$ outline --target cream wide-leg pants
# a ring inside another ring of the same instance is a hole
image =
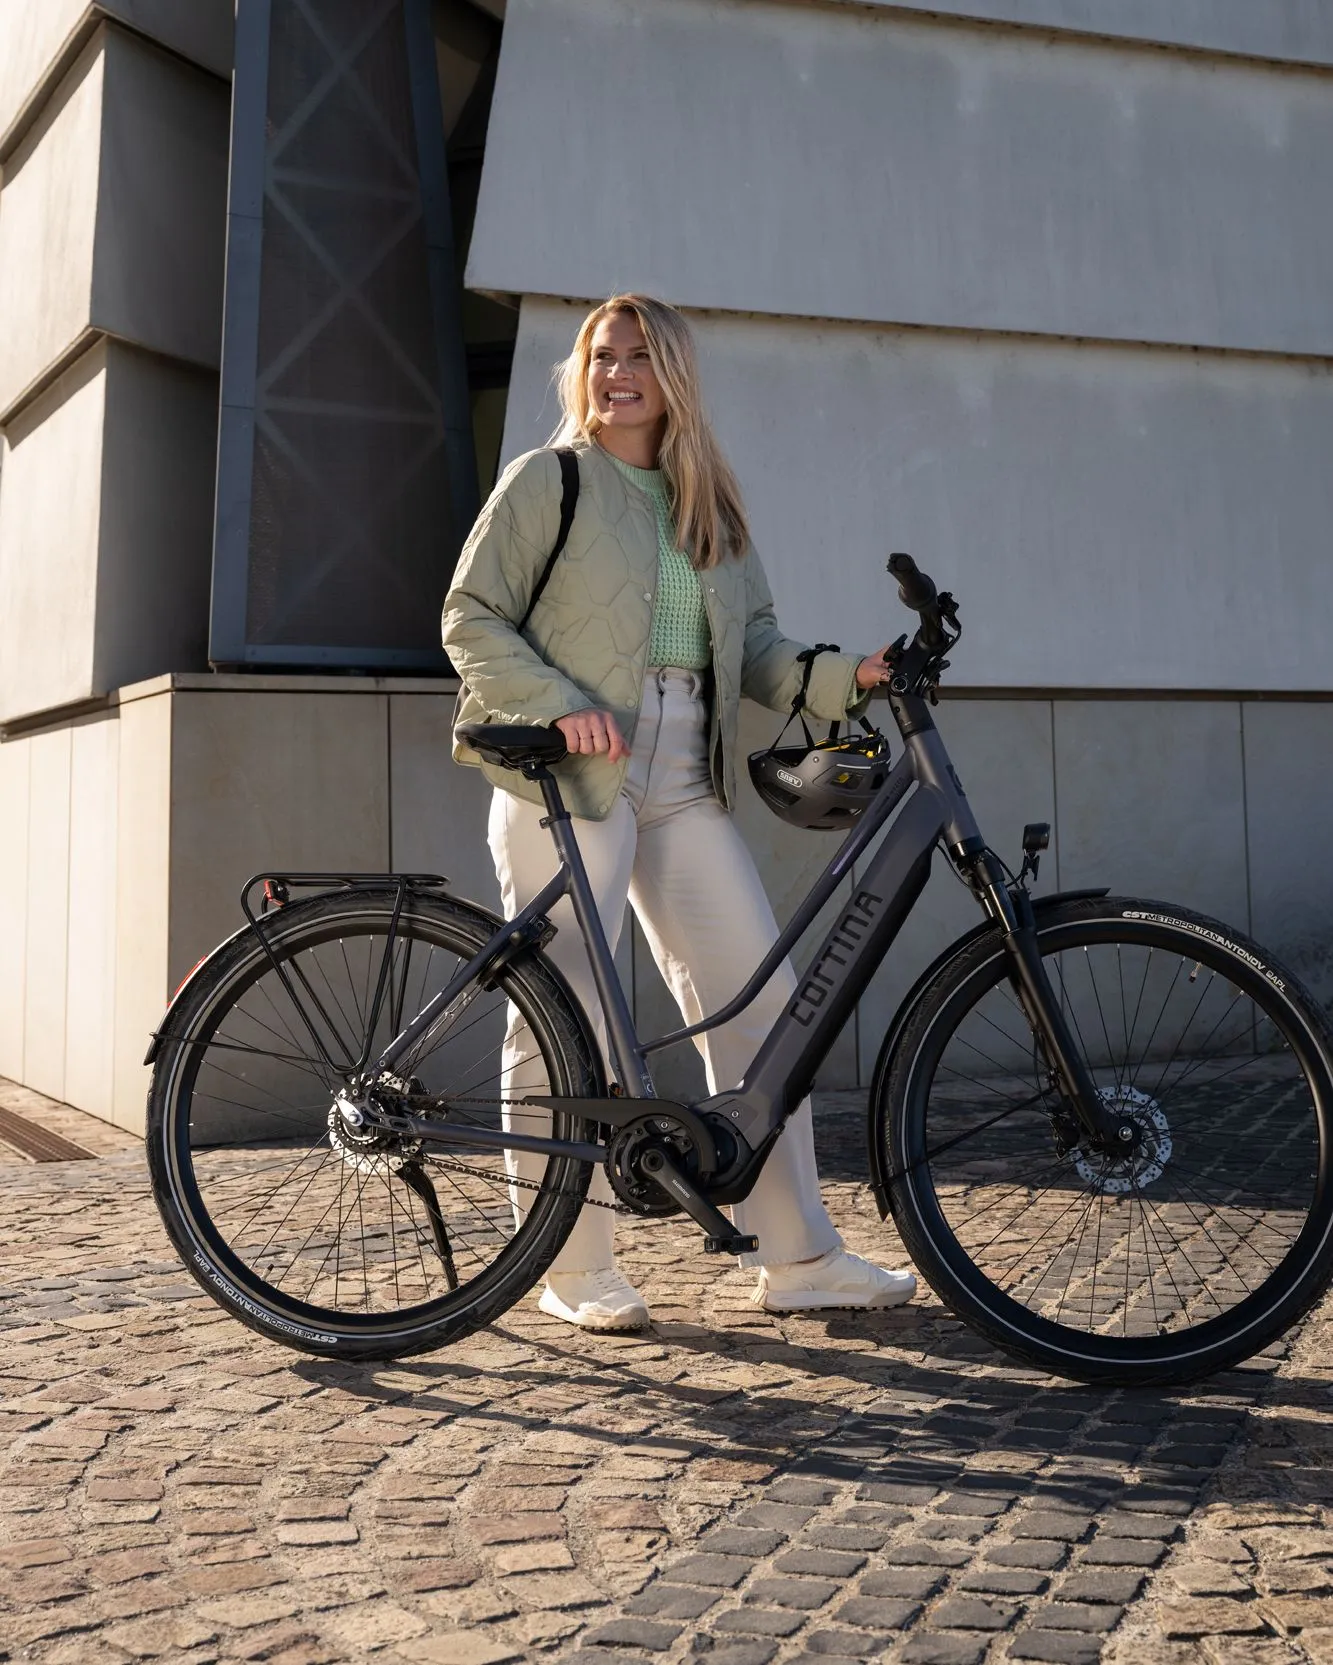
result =
[[[708,706],[701,675],[676,668],[650,671],[623,791],[606,821],[576,820],[575,830],[609,943],[615,951],[628,897],[662,974],[689,1025],[721,1007],[740,989],[778,934],[775,919],[753,861],[731,817],[714,796],[707,760]],[[822,1202],[814,1153],[810,1103],[806,1100],[785,1126],[749,1198],[731,1210],[738,1231],[758,1237],[759,1251],[742,1257],[742,1264],[776,1264],[816,1258],[842,1242]],[[489,841],[508,918],[529,902],[556,871],[558,859],[549,833],[539,825],[545,810],[497,789],[489,817]],[[728,1024],[697,1038],[711,1092],[735,1086],[796,985],[789,963],[783,965],[747,1009]],[[567,896],[550,913],[559,931],[547,950],[594,1021],[605,1052],[605,1029],[586,951]],[[584,1271],[612,1266],[614,1215],[605,1209],[586,1206],[550,1272]],[[503,1059],[506,1098],[546,1090],[545,1075],[528,1031],[512,1008]],[[538,1180],[546,1159],[510,1154],[511,1173]],[[600,1167],[593,1175],[589,1196],[610,1202],[613,1194]],[[524,1193],[514,1188],[515,1207],[521,1207]]]

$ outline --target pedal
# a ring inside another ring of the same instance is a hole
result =
[[[758,1252],[758,1237],[753,1235],[733,1234],[729,1236],[705,1236],[704,1241],[705,1253],[737,1255]]]

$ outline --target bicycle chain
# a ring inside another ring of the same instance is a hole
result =
[[[495,1184],[494,1175],[470,1168],[452,1159],[431,1155],[425,1159],[435,1165]],[[619,1204],[606,1202],[590,1197],[585,1197],[584,1206],[598,1207],[624,1217],[637,1217],[633,1211]],[[437,1108],[440,1100],[433,1096],[403,1095],[402,1102],[410,1108],[417,1104],[424,1108],[428,1107]],[[537,1192],[541,1192],[541,1185],[513,1176],[506,1175],[505,1183],[509,1186]],[[485,1104],[489,1106],[501,1106],[508,1101],[469,1098],[466,1102],[470,1104]]]
[[[493,1185],[497,1183],[494,1175],[470,1168],[453,1160],[432,1155],[425,1158],[429,1164],[476,1178],[480,1178]],[[625,1217],[637,1217],[631,1210],[619,1204],[609,1203],[590,1197],[585,1197],[583,1206],[592,1206],[604,1209]],[[539,1184],[516,1177],[507,1175],[504,1182],[506,1186],[540,1192],[543,1187]]]

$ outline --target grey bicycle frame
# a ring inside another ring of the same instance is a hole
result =
[[[901,812],[872,856],[791,1000],[770,1030],[738,1086],[691,1108],[721,1113],[753,1151],[765,1148],[808,1091],[818,1069],[926,884],[934,847],[942,839],[955,860],[980,851],[985,845],[953,765],[923,702],[914,698],[893,702],[905,745],[903,754],[872,802],[743,988],[726,1005],[699,1023],[672,1031],[644,1045],[637,1035],[568,813],[550,771],[535,768],[530,775],[541,783],[560,868],[542,891],[475,954],[381,1054],[370,1073],[391,1072],[473,983],[515,948],[540,939],[549,910],[567,894],[586,945],[623,1099],[599,1102],[596,1119],[614,1123],[628,1119],[625,1101],[657,1098],[647,1055],[726,1023],[754,1000],[897,809]],[[412,1125],[435,1141],[602,1160],[605,1148],[505,1131],[421,1121]]]

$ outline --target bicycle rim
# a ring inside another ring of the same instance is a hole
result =
[[[447,1146],[405,1136],[357,1133],[339,1113],[337,1101],[356,1062],[380,1050],[486,940],[490,924],[447,902],[410,902],[390,934],[390,898],[378,906],[337,898],[294,907],[269,938],[278,967],[251,937],[239,938],[233,956],[180,1017],[183,1044],[168,1046],[158,1067],[160,1202],[190,1267],[224,1305],[301,1346],[348,1337],[418,1337],[449,1320],[461,1334],[504,1309],[538,1278],[575,1220],[591,1169],[574,1159]],[[406,1111],[460,1126],[550,1134],[551,1114],[517,1102],[528,1093],[578,1094],[598,1091],[578,1017],[549,968],[533,960],[507,968],[496,988],[472,985],[396,1067]],[[586,1123],[558,1115],[555,1137],[585,1139]],[[374,998],[384,968],[383,998]]]
[[[1313,1015],[1259,952],[1182,910],[1131,902],[1108,917],[1043,922],[1039,938],[1047,971],[1103,1102],[1134,1129],[1133,1149],[1116,1159],[1096,1153],[1054,1090],[1014,991],[999,943],[981,949],[909,1033],[894,1162],[905,1223],[940,1294],[993,1339],[1032,1361],[1074,1376],[1185,1379],[1257,1351],[1305,1310],[1327,1280],[1333,1245],[1327,1054]]]

